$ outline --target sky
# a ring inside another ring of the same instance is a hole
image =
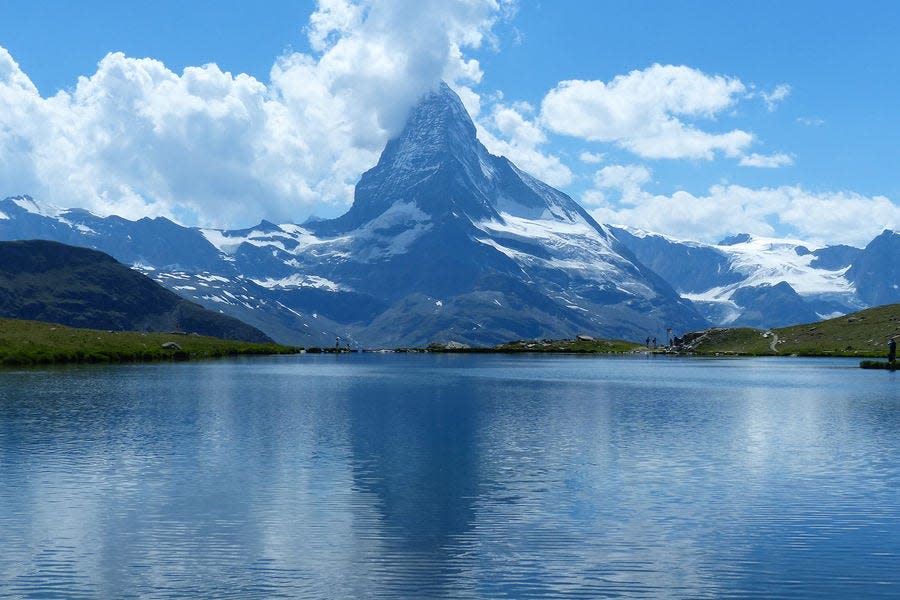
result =
[[[474,0],[160,1],[154,3],[46,0],[0,0],[0,197],[29,194],[42,203],[128,217],[166,216],[186,225],[242,228],[266,219],[282,223],[339,215],[349,207],[360,174],[374,165],[386,141],[399,131],[411,105],[443,79],[457,90],[476,123],[479,138],[487,147],[578,200],[598,220],[710,243],[736,233],[799,238],[814,244],[865,244],[884,229],[900,229],[900,35],[900,4],[890,0],[850,2],[814,1]]]

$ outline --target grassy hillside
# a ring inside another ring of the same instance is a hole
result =
[[[900,303],[865,310],[852,314],[815,323],[775,329],[770,332],[746,328],[709,330],[695,342],[692,352],[704,354],[727,353],[754,355],[797,355],[871,357],[884,357],[887,352],[887,342],[890,337],[900,335]],[[772,351],[773,333],[777,340]]]
[[[41,240],[0,242],[0,317],[60,323],[68,326],[121,331],[185,331],[226,339],[260,342],[272,342],[263,332],[238,320],[206,309],[184,299],[145,276],[119,263],[109,256],[98,251]]]
[[[0,366],[24,366],[44,364],[126,362],[166,360],[183,360],[252,354],[280,354],[297,352],[297,349],[270,343],[254,343],[219,339],[210,337],[161,333],[119,332],[74,328],[44,322],[7,319],[0,319]],[[181,348],[166,349],[162,346],[172,341]]]

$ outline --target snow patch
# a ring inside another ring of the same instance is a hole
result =
[[[81,223],[76,223],[62,217],[57,217],[57,221],[63,224],[84,234],[93,235],[99,235],[96,231],[85,225]]]
[[[63,209],[43,202],[39,203],[33,199],[27,196],[11,198],[12,202],[28,212],[34,214],[47,217],[55,218],[64,211]]]
[[[406,253],[413,242],[426,232],[432,228],[431,219],[413,202],[397,202],[376,218],[352,232],[349,237],[358,242],[375,242],[365,244],[366,251],[356,255],[362,262],[368,262]],[[403,227],[402,231],[396,232],[392,230]]]
[[[276,301],[276,304],[288,311],[296,316],[303,319],[303,315],[295,310],[292,309],[285,305],[279,301]]]
[[[476,238],[479,242],[489,245],[524,266],[538,266],[549,269],[561,269],[583,278],[598,281],[608,281],[625,277],[621,272],[635,269],[634,265],[613,250],[610,238],[584,219],[527,218],[502,212],[499,220],[495,219],[474,223],[479,230],[487,234],[488,238]],[[538,255],[528,253],[523,247],[533,246],[539,251]]]
[[[262,279],[250,279],[256,284],[269,289],[284,289],[311,288],[322,289],[331,292],[347,291],[346,289],[337,283],[326,278],[313,275],[293,274],[287,277],[279,279],[270,278]]]
[[[710,290],[701,294],[705,299],[713,300],[731,295],[738,287],[773,285],[785,281],[801,296],[829,293],[834,293],[851,295],[855,292],[855,287],[845,276],[849,267],[833,271],[810,266],[816,257],[811,253],[799,255],[796,250],[798,246],[804,246],[812,251],[821,247],[796,240],[752,237],[749,241],[729,246],[713,246],[728,257],[734,270],[746,276],[742,282],[716,290]]]
[[[206,274],[197,274],[193,277],[202,281],[211,282],[227,283],[230,281],[228,278],[216,275]]]

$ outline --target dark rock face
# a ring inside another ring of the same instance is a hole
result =
[[[858,248],[845,245],[838,245],[822,248],[811,253],[816,257],[811,263],[812,267],[830,270],[837,270],[848,267],[858,258],[862,251]]]
[[[718,246],[729,246],[736,245],[748,242],[752,239],[750,235],[746,233],[741,233],[723,239],[718,242]]]
[[[854,282],[857,288],[857,292],[862,300],[872,306],[900,302],[900,233],[886,230],[870,242],[862,252],[857,256],[847,274],[848,279]]]
[[[732,296],[732,300],[744,310],[735,324],[763,328],[771,328],[780,327],[802,323],[808,323],[820,320],[819,316],[811,305],[804,301],[788,283],[782,281],[774,285],[768,285],[739,288]]]
[[[650,236],[639,237],[624,229],[611,227],[612,232],[634,253],[638,260],[657,273],[678,291],[683,293],[702,292],[715,287],[736,283],[744,279],[744,275],[733,270],[729,256],[713,246],[688,243],[677,243],[661,236]]]

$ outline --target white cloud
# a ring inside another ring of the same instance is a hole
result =
[[[357,29],[364,22],[365,8],[362,3],[350,2],[343,0],[318,0],[317,10],[311,15],[309,24],[306,31],[311,47],[318,52],[324,52],[331,45],[337,42],[340,37]]]
[[[658,129],[647,136],[623,141],[620,145],[642,157],[652,159],[667,159],[690,158],[712,160],[716,151],[723,152],[726,156],[733,157],[740,156],[743,150],[755,140],[753,134],[740,130],[735,130],[722,134],[710,134],[674,121],[669,121],[659,124]]]
[[[900,228],[900,207],[884,196],[869,197],[850,192],[812,192],[797,186],[754,189],[736,185],[724,186],[718,185],[710,188],[706,195],[697,196],[681,190],[669,196],[639,192],[627,203],[616,203],[606,200],[590,213],[600,222],[626,225],[658,232],[681,238],[713,242],[727,235],[743,232],[767,236],[790,235],[814,242],[834,244],[841,243],[863,246],[883,230]]]
[[[597,164],[601,163],[606,159],[606,155],[602,153],[595,153],[584,151],[579,156],[579,160],[584,163],[589,164]]]
[[[605,167],[597,172],[594,177],[594,182],[599,189],[615,189],[620,191],[622,202],[629,203],[637,201],[641,195],[641,188],[653,178],[649,169],[641,165],[611,165]]]
[[[521,169],[553,186],[560,187],[568,185],[572,180],[572,172],[557,156],[545,154],[538,148],[546,142],[546,135],[537,123],[526,118],[519,110],[527,111],[530,107],[522,104],[511,106],[496,104],[489,118],[480,120],[476,125],[478,130],[478,137],[491,153],[507,157]]]
[[[455,86],[454,90],[460,98],[467,112],[468,112],[472,119],[477,119],[481,112],[481,99],[480,95],[467,86]]]
[[[818,118],[802,117],[798,117],[797,120],[798,123],[808,126],[817,126],[815,127],[821,126],[825,124],[825,120]]]
[[[738,79],[707,75],[701,71],[687,67],[656,64],[644,70],[618,76],[609,82],[572,80],[562,82],[547,94],[541,106],[541,120],[551,131],[592,141],[613,142],[645,158],[693,158],[712,159],[718,151],[735,158],[754,141],[753,135],[742,130],[714,133],[703,131],[681,119],[712,119],[735,104],[745,92],[746,86]]]
[[[52,203],[126,216],[167,215],[194,225],[244,225],[262,218],[296,220],[318,205],[346,206],[360,172],[373,165],[386,140],[401,127],[410,106],[428,89],[445,77],[459,88],[481,79],[480,65],[463,52],[494,41],[490,29],[512,6],[510,2],[494,0],[320,0],[306,30],[316,55],[290,53],[277,59],[267,84],[244,74],[232,75],[211,64],[174,73],[159,61],[110,54],[101,60],[94,74],[80,78],[74,90],[44,99],[4,48],[0,53],[0,196],[28,193]]]
[[[794,164],[794,160],[792,156],[784,153],[777,153],[770,155],[762,155],[757,153],[753,153],[742,157],[739,163],[740,166],[763,168],[776,168],[784,166],[789,166]]]
[[[784,100],[791,93],[792,89],[790,85],[786,84],[780,84],[773,89],[771,93],[761,92],[760,94],[769,112],[774,112],[777,108],[778,104]]]

